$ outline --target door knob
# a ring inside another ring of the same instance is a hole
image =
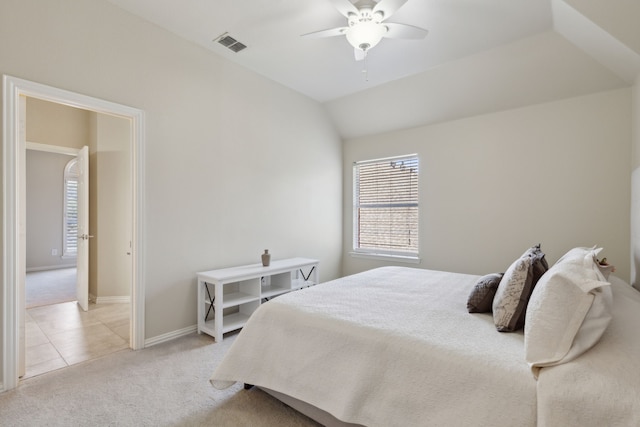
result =
[[[91,235],[83,234],[78,237],[78,238],[84,240],[89,240],[87,239],[92,238],[95,236]]]

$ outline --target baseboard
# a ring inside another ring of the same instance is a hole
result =
[[[170,341],[177,338],[191,334],[197,331],[197,325],[193,325],[188,327],[150,338],[145,340],[145,348],[162,343]]]
[[[124,303],[130,303],[131,301],[131,297],[129,296],[110,296],[100,297],[90,296],[90,299],[96,303],[97,304],[101,304]]]
[[[40,267],[36,267],[26,268],[25,270],[27,273],[30,272],[46,271],[50,270],[63,269],[72,268],[76,268],[76,264],[74,263],[75,264],[63,265],[46,266]]]
[[[0,394],[6,391],[4,388],[4,386],[2,382],[0,382]]]

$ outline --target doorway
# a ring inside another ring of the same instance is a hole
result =
[[[144,215],[144,187],[143,183],[144,145],[144,113],[137,109],[5,75],[3,79],[3,145],[4,211],[3,224],[5,232],[3,236],[3,289],[4,293],[3,306],[3,389],[8,390],[16,387],[24,357],[25,298],[24,294],[25,268],[25,205],[24,201],[26,140],[25,136],[26,118],[26,96],[131,120],[131,176],[132,180],[131,221],[133,229],[130,252],[132,269],[131,273],[130,346],[135,350],[144,348],[144,285],[142,264],[143,254],[143,229],[141,222]]]
[[[130,328],[131,258],[128,254],[131,228],[130,197],[130,121],[27,97],[26,201],[25,366],[22,380],[125,349],[130,347]],[[91,227],[83,223],[80,207],[85,203],[88,207],[87,214]],[[91,268],[79,268],[83,257],[91,264]],[[86,234],[98,237],[87,241],[80,238],[86,228]],[[89,182],[81,186],[81,178],[89,174]],[[84,164],[82,156],[90,160]]]
[[[25,246],[26,258],[25,304],[27,309],[77,300],[77,269],[78,189],[77,157],[79,149],[56,145],[61,139],[74,141],[73,135],[87,135],[88,131],[82,132],[77,131],[85,121],[84,128],[88,130],[88,120],[71,120],[69,117],[88,118],[88,113],[77,113],[68,107],[27,98],[27,112],[29,127],[26,133],[29,141],[47,141],[46,145],[42,143],[27,142],[27,150],[25,160],[26,186],[26,242]],[[75,129],[72,133],[65,129]],[[83,137],[83,144],[88,141]]]

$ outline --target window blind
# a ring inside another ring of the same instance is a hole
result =
[[[77,253],[78,223],[77,197],[78,185],[77,180],[68,179],[65,184],[65,201],[66,205],[65,214],[65,235],[64,233],[65,241],[64,240],[65,247],[63,253],[66,255],[72,255]]]
[[[63,256],[74,256],[77,254],[78,238],[78,179],[77,162],[75,158],[67,164],[65,169],[64,188],[64,205]]]
[[[355,162],[354,167],[354,251],[359,252],[398,255],[418,255],[418,189],[419,161],[416,155],[362,162]]]

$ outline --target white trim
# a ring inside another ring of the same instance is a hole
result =
[[[94,297],[95,304],[104,304],[125,303],[130,303],[131,301],[131,297],[129,296],[105,296],[103,297]]]
[[[390,161],[407,159],[411,159],[418,156],[417,152],[412,154],[402,155],[386,157],[364,160],[354,161],[352,165],[365,165],[375,163]]]
[[[389,250],[381,244],[376,244],[376,247],[368,248],[364,248],[360,247],[359,233],[360,227],[360,194],[367,191],[361,191],[361,168],[371,165],[391,163],[391,167],[395,169],[394,163],[398,161],[402,162],[406,160],[410,162],[416,162],[417,178],[416,184],[419,188],[419,182],[420,178],[419,167],[420,160],[417,153],[404,155],[359,161],[354,161],[352,165],[352,250],[351,255],[363,258],[367,258],[385,260],[398,260],[411,263],[419,263],[420,260],[418,256],[420,239],[418,231],[415,235],[418,240],[418,245],[415,250],[405,250],[401,251]],[[414,207],[418,209],[418,221],[416,225],[419,230],[419,212],[420,206],[418,189],[415,202],[406,202],[406,207]],[[382,206],[391,206],[390,201],[377,201]],[[389,176],[389,172],[383,172],[380,174],[376,172],[375,177]],[[376,227],[386,228],[387,224],[383,226],[383,222],[376,221]],[[374,174],[372,172],[364,182],[370,182]],[[404,180],[400,181],[403,185],[411,184],[411,177],[408,183]],[[410,167],[410,171],[414,169]],[[410,249],[406,247],[402,249]]]
[[[60,265],[47,266],[35,267],[26,268],[26,272],[34,272],[45,271],[61,269],[73,268],[77,268],[75,262],[74,264]]]
[[[15,141],[18,140],[18,112],[19,92],[15,81],[4,76],[3,83],[3,306],[3,390],[15,388],[18,382],[19,337],[18,332],[18,299],[16,281],[16,271],[18,267],[18,259],[15,249],[18,243],[17,223],[18,195],[16,173],[18,161]]]
[[[57,146],[26,141],[26,149],[31,150],[47,152],[51,153],[67,155],[72,156],[77,156],[80,150],[81,149],[67,147]]]
[[[19,100],[22,95],[105,114],[118,116],[131,120],[132,180],[133,195],[132,200],[133,231],[132,240],[132,291],[130,345],[135,350],[144,348],[144,307],[144,229],[143,225],[144,213],[144,172],[145,118],[144,111],[126,106],[6,75],[3,75],[3,233],[3,353],[2,380],[6,389],[14,389],[18,384],[19,341],[18,330],[18,304],[17,286],[19,270],[19,256],[20,244],[17,227],[21,212],[18,201],[19,194],[17,172],[19,153],[17,148],[20,115],[18,111]]]
[[[408,263],[415,264],[419,264],[422,260],[417,256],[398,255],[380,254],[372,253],[354,252],[349,252],[349,255],[355,258],[359,258],[368,259],[390,261]]]
[[[193,325],[188,327],[171,332],[167,333],[154,337],[145,340],[145,347],[149,347],[155,345],[170,341],[177,338],[191,334],[197,331],[197,325]]]

